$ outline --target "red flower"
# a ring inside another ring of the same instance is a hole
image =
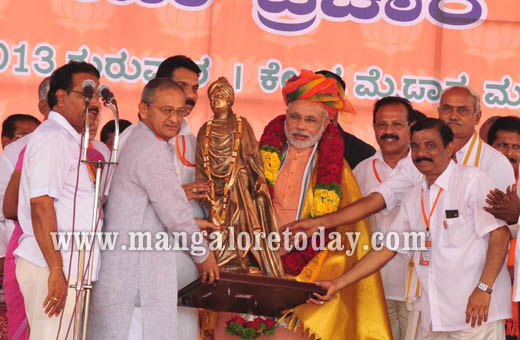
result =
[[[274,326],[276,322],[272,319],[266,319],[264,322],[266,326],[267,331],[268,330]]]
[[[245,319],[239,316],[236,316],[231,319],[232,323],[233,322],[239,323],[240,325],[244,326],[246,323]]]
[[[245,326],[251,328],[252,328],[256,331],[260,330],[259,329],[259,322],[258,324],[254,322],[247,322]]]

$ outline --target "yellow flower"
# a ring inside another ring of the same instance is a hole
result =
[[[280,166],[280,160],[277,153],[264,150],[261,150],[261,154],[264,164],[264,171],[266,178],[270,184],[274,184],[277,178],[278,173]]]
[[[334,190],[321,189],[317,189],[314,191],[313,204],[311,211],[311,216],[314,217],[321,216],[335,211],[339,208],[340,198]]]

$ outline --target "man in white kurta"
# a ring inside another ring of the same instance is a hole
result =
[[[106,231],[121,233],[114,251],[102,252],[103,265],[100,274],[100,280],[93,289],[92,314],[88,335],[90,339],[119,339],[124,340],[128,338],[131,317],[135,307],[141,307],[144,340],[180,339],[176,334],[181,325],[177,326],[177,277],[176,254],[172,247],[174,240],[170,234],[165,245],[168,250],[164,250],[164,245],[157,249],[157,237],[167,232],[181,232],[187,235],[188,248],[191,258],[198,266],[203,278],[209,275],[210,280],[218,278],[218,269],[215,261],[200,233],[180,182],[169,140],[177,135],[181,125],[185,97],[180,87],[167,78],[156,78],[148,83],[143,91],[139,112],[142,119],[133,130],[121,152],[118,166],[114,174],[106,208]],[[150,234],[154,244],[151,249],[127,251],[133,232],[144,232]]]
[[[205,213],[198,203],[197,198],[204,198],[209,189],[207,184],[195,182],[195,161],[196,139],[185,119],[183,119],[181,128],[177,136],[169,140],[179,178],[189,201],[193,214],[195,218],[205,218]],[[201,72],[200,68],[188,57],[176,55],[165,59],[158,68],[157,77],[165,77],[170,78],[182,87],[186,96],[186,117],[191,113],[198,99],[198,78]],[[183,307],[178,307],[177,319],[179,324],[183,325],[178,331],[179,338],[187,340],[199,340],[200,330],[198,319],[198,309]],[[179,289],[190,283],[199,276],[198,270],[190,256],[183,252],[177,250],[176,255],[178,279],[178,285]],[[140,308],[136,306],[132,319],[132,326],[128,340],[142,340],[142,331],[140,326],[142,318]],[[125,130],[120,139],[120,149],[122,149],[128,137],[137,124],[133,124]]]
[[[0,257],[4,257],[10,237],[14,229],[14,225],[12,221],[4,217],[2,210],[3,200],[6,189],[18,159],[18,156],[23,148],[26,146],[29,139],[30,133],[20,138],[6,146],[0,156],[0,178]],[[38,90],[39,103],[38,106],[44,120],[46,120],[50,110],[47,103],[47,95],[49,88],[49,84],[50,78],[46,77],[40,84]]]
[[[458,165],[450,159],[453,151],[452,141],[453,137],[449,128],[438,119],[424,119],[412,127],[411,153],[415,164],[424,176],[403,198],[398,215],[388,230],[399,235],[399,245],[388,238],[380,251],[373,250],[359,263],[338,279],[321,283],[329,291],[323,299],[330,299],[337,290],[356,281],[378,269],[399,252],[413,257],[414,264],[421,284],[421,296],[420,303],[422,336],[424,340],[470,340],[505,339],[504,320],[511,316],[510,283],[504,261],[510,234],[504,222],[496,219],[484,210],[486,195],[494,186],[490,178],[481,169]],[[423,242],[419,242],[419,247],[414,247],[407,235],[410,231],[422,235]]]
[[[32,133],[25,152],[19,194],[18,219],[23,232],[18,247],[14,253],[17,258],[16,267],[16,276],[23,296],[31,334],[30,339],[65,339],[68,324],[72,318],[76,293],[69,285],[75,283],[78,266],[78,248],[70,248],[55,249],[51,232],[90,231],[92,220],[92,209],[94,201],[94,184],[86,164],[78,162],[80,155],[81,132],[83,128],[84,114],[84,99],[81,93],[82,84],[87,78],[98,84],[99,73],[91,64],[72,62],[57,69],[51,77],[51,84],[49,92],[49,106],[53,108],[47,120]],[[93,280],[97,279],[99,251],[95,246],[94,251]],[[99,110],[99,104],[93,99],[89,107]],[[63,321],[60,327],[60,313]]]
[[[354,168],[353,172],[360,187],[362,195],[367,195],[383,181],[387,179],[392,170],[409,152],[410,135],[409,126],[414,120],[414,111],[407,99],[397,97],[385,97],[376,102],[374,108],[373,121],[375,137],[380,149],[371,157],[361,162]],[[396,340],[405,340],[408,319],[408,312],[406,300],[407,276],[409,269],[408,259],[404,256],[396,256],[380,270],[384,288],[388,314],[392,331],[392,337]],[[395,207],[387,216],[382,213],[373,214],[369,218],[372,232],[385,232],[397,214],[399,209]]]
[[[517,238],[518,228],[519,230],[518,216],[520,212],[520,188],[518,187],[520,155],[520,118],[513,116],[503,117],[496,120],[489,130],[488,139],[489,144],[502,153],[507,157],[511,164],[516,178],[516,193],[513,186],[505,192],[499,191],[495,191],[493,199],[488,199],[488,203],[492,206],[486,210],[491,213],[496,217],[506,221],[514,238]],[[520,301],[520,272],[519,268],[520,258],[520,243],[516,240],[516,248],[514,251],[514,284],[513,301]],[[511,241],[511,246],[515,243]]]

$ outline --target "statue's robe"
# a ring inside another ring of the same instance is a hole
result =
[[[251,262],[256,262],[262,273],[269,276],[284,277],[280,256],[277,251],[271,251],[267,245],[267,237],[260,239],[262,251],[254,250],[254,242],[246,249],[239,249],[237,240],[239,232],[248,232],[253,242],[255,232],[263,232],[267,235],[272,232],[278,232],[271,200],[265,179],[263,167],[263,163],[253,131],[247,120],[242,117],[242,124],[241,141],[236,162],[230,175],[230,192],[224,219],[224,225],[234,227],[233,232],[222,231],[221,236],[223,240],[221,249],[214,252],[218,265],[227,270],[247,273],[250,269]],[[215,214],[221,214],[223,207],[223,195],[226,175],[228,175],[238,130],[238,122],[235,114],[229,113],[226,119],[214,119],[210,134],[208,154],[212,178],[215,182],[216,204],[210,208],[210,221],[218,225]],[[208,181],[203,156],[205,142],[207,122],[199,130],[197,141],[196,168],[196,180]],[[232,241],[237,249],[229,249]],[[250,254],[255,261],[251,261]]]

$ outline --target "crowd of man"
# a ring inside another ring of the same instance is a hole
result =
[[[479,95],[468,86],[453,86],[441,92],[437,118],[427,118],[406,99],[394,96],[378,99],[373,108],[373,124],[378,150],[343,130],[338,123],[338,112],[351,108],[344,94],[345,82],[331,71],[304,71],[288,81],[282,90],[287,111],[267,125],[258,147],[262,154],[279,157],[278,168],[270,168],[264,156],[264,171],[275,171],[275,179],[268,178],[275,216],[281,231],[303,232],[308,238],[325,226],[327,242],[331,231],[361,231],[360,243],[370,244],[371,233],[399,234],[397,247],[387,238],[371,250],[355,249],[354,256],[325,251],[281,249],[285,272],[302,281],[315,281],[328,291],[294,310],[293,320],[281,325],[275,339],[345,339],[349,338],[394,339],[505,339],[505,320],[512,317],[512,301],[520,301],[519,274],[520,250],[509,254],[516,259],[514,271],[507,272],[506,259],[511,239],[516,237],[520,207],[518,183],[520,155],[520,117],[494,117],[476,133],[482,115]],[[43,123],[31,115],[17,114],[7,117],[2,124],[2,152],[0,156],[0,267],[3,271],[9,339],[71,339],[77,302],[76,279],[87,269],[87,260],[81,269],[79,249],[56,249],[51,234],[59,232],[91,231],[96,182],[95,169],[80,160],[85,118],[91,130],[87,159],[108,162],[113,148],[116,122],[110,121],[100,130],[100,141],[96,141],[101,105],[96,92],[89,102],[87,118],[82,84],[88,79],[99,85],[100,74],[94,66],[84,62],[68,62],[42,81],[38,93]],[[207,212],[198,202],[210,194],[210,183],[194,180],[197,139],[185,121],[197,104],[200,68],[187,56],[174,56],[162,61],[154,78],[143,87],[135,124],[121,120],[118,167],[102,182],[102,213],[96,225],[99,231],[123,234],[134,232],[182,232],[190,237],[202,230],[220,230],[207,220]],[[199,339],[209,335],[201,331],[198,310],[177,306],[177,290],[200,276],[210,283],[219,279],[219,268],[206,241],[202,242],[202,252],[125,252],[122,237],[111,251],[92,250],[94,287],[87,335],[89,339]],[[419,248],[410,250],[405,235],[420,233],[424,242]],[[320,190],[328,189],[325,211],[314,203]],[[214,332],[215,339],[222,339],[217,323]],[[515,285],[511,299],[511,280]]]

